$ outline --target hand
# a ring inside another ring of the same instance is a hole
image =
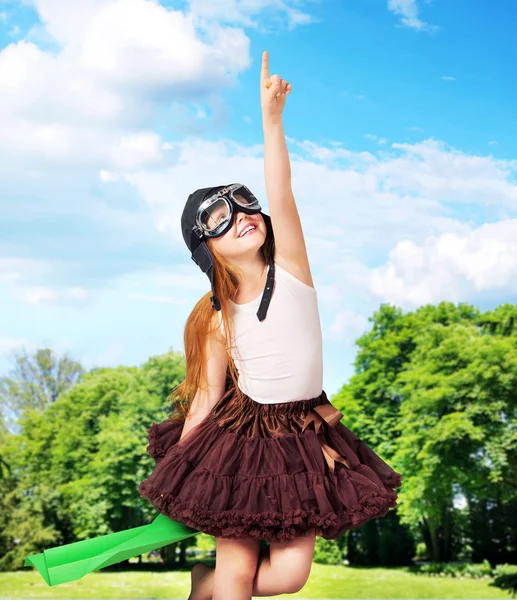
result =
[[[262,56],[261,79],[261,104],[263,119],[270,119],[281,118],[282,112],[285,105],[287,95],[291,92],[292,86],[283,79],[277,74],[269,76],[268,67],[268,52],[264,51]]]

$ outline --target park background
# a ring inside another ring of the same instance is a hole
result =
[[[187,195],[196,188],[238,181],[250,186],[268,213],[263,176],[263,147],[258,84],[262,50],[269,50],[270,70],[293,84],[283,113],[293,181],[319,303],[324,345],[324,390],[344,415],[343,422],[404,476],[397,509],[332,543],[319,540],[308,593],[313,597],[505,597],[517,563],[517,339],[516,310],[517,236],[516,83],[512,73],[517,53],[513,38],[517,9],[515,2],[420,0],[237,0],[170,2],[143,0],[0,0],[0,564],[0,596],[122,596],[186,594],[189,563],[201,550],[209,561],[214,540],[204,535],[123,566],[126,572],[93,573],[71,587],[46,589],[38,574],[21,568],[25,557],[46,548],[141,525],[156,513],[137,493],[137,485],[153,468],[146,452],[146,427],[167,417],[167,392],[184,378],[183,326],[196,301],[209,290],[207,278],[192,262],[180,234],[179,219]],[[141,575],[148,560],[162,587],[151,590],[150,572],[131,587],[127,569]]]

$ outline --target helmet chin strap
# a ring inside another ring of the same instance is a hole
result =
[[[275,268],[273,256],[273,253],[271,253],[268,260],[269,268],[265,287],[259,307],[257,314],[259,321],[263,321],[265,319],[273,291],[273,289],[275,278]]]

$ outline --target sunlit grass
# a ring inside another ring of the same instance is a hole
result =
[[[430,598],[509,598],[508,593],[489,585],[489,580],[449,578],[415,574],[404,568],[359,568],[343,566],[328,566],[314,563],[308,581],[303,590],[296,594],[284,594],[276,598]],[[106,569],[88,574],[76,581],[55,586],[48,586],[36,570],[0,573],[0,598],[154,598],[187,599],[190,589],[190,568],[178,571],[140,570],[132,566],[126,570],[114,570]],[[212,560],[203,560],[208,564],[214,565]]]

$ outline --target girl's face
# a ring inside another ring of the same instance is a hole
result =
[[[263,218],[260,213],[254,214],[247,214],[243,212],[235,212],[232,227],[223,235],[210,241],[211,245],[227,260],[232,263],[232,259],[241,259],[247,255],[253,257],[265,242],[267,235],[266,226]],[[240,235],[248,226],[253,226],[255,229],[241,236]]]

